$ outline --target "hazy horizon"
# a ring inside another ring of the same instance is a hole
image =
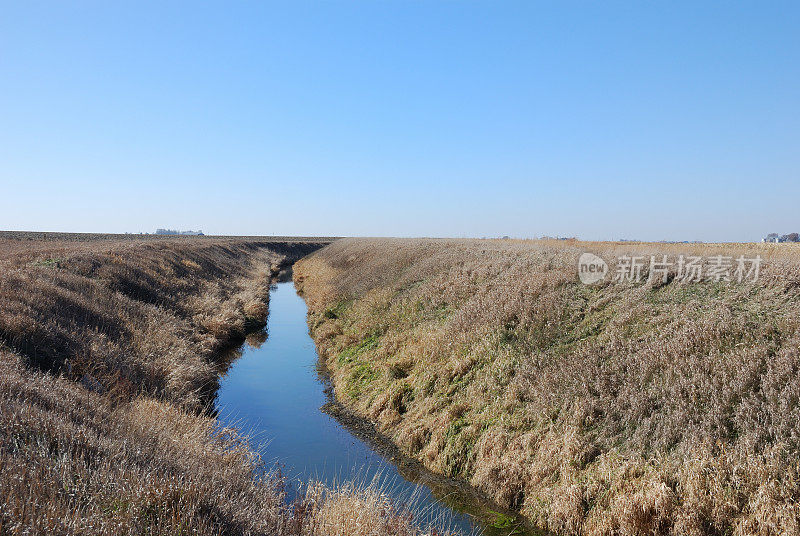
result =
[[[158,226],[224,235],[525,237],[574,236],[588,240],[759,241],[765,234],[799,232],[800,162],[797,96],[800,92],[800,7],[795,3],[638,3],[347,2],[168,4],[143,6],[138,3],[28,3],[6,6],[0,25],[0,118],[1,230],[122,233],[153,232]]]

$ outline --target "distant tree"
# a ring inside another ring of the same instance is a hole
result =
[[[795,232],[794,233],[790,233],[781,237],[781,240],[785,242],[800,242],[800,234],[799,234]]]

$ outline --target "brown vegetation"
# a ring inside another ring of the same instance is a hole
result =
[[[214,385],[218,373],[213,358],[219,349],[244,336],[247,326],[265,323],[269,288],[272,277],[289,257],[297,258],[319,246],[312,242],[283,243],[266,240],[161,240],[130,242],[63,242],[6,240],[0,243],[0,339],[27,359],[27,363],[43,370],[58,372],[103,392],[111,390],[124,399],[141,393],[169,400],[189,409],[199,409],[203,392]]]
[[[0,502],[0,534],[267,534],[271,535],[420,534],[407,517],[373,489],[328,490],[317,485],[291,505],[286,503],[282,480],[266,469],[243,437],[201,411],[225,364],[220,350],[266,320],[269,283],[279,268],[322,245],[314,240],[232,239],[204,239],[91,240],[82,235],[33,237],[14,233],[0,239]]]
[[[800,263],[800,248],[786,244],[714,245],[462,240],[340,240],[298,262],[293,273],[309,304],[309,323],[340,399],[360,415],[377,423],[382,433],[434,471],[463,478],[505,506],[517,508],[541,527],[563,534],[779,535],[800,533]],[[580,284],[575,270],[582,251],[592,251],[613,262],[620,255],[696,255],[761,256],[765,261],[758,282],[680,282],[672,271],[666,282]]]

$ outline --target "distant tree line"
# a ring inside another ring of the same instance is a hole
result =
[[[169,229],[164,229],[158,228],[155,233],[157,235],[185,235],[198,236],[202,236],[205,234],[201,230],[195,231],[189,230],[185,231],[181,231]]]

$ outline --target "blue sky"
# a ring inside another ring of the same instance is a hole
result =
[[[796,2],[603,2],[389,1],[304,2],[3,2],[0,28],[0,229],[136,232],[168,227],[226,234],[421,236],[575,235],[589,239],[756,240],[768,232],[800,231],[800,5]]]

